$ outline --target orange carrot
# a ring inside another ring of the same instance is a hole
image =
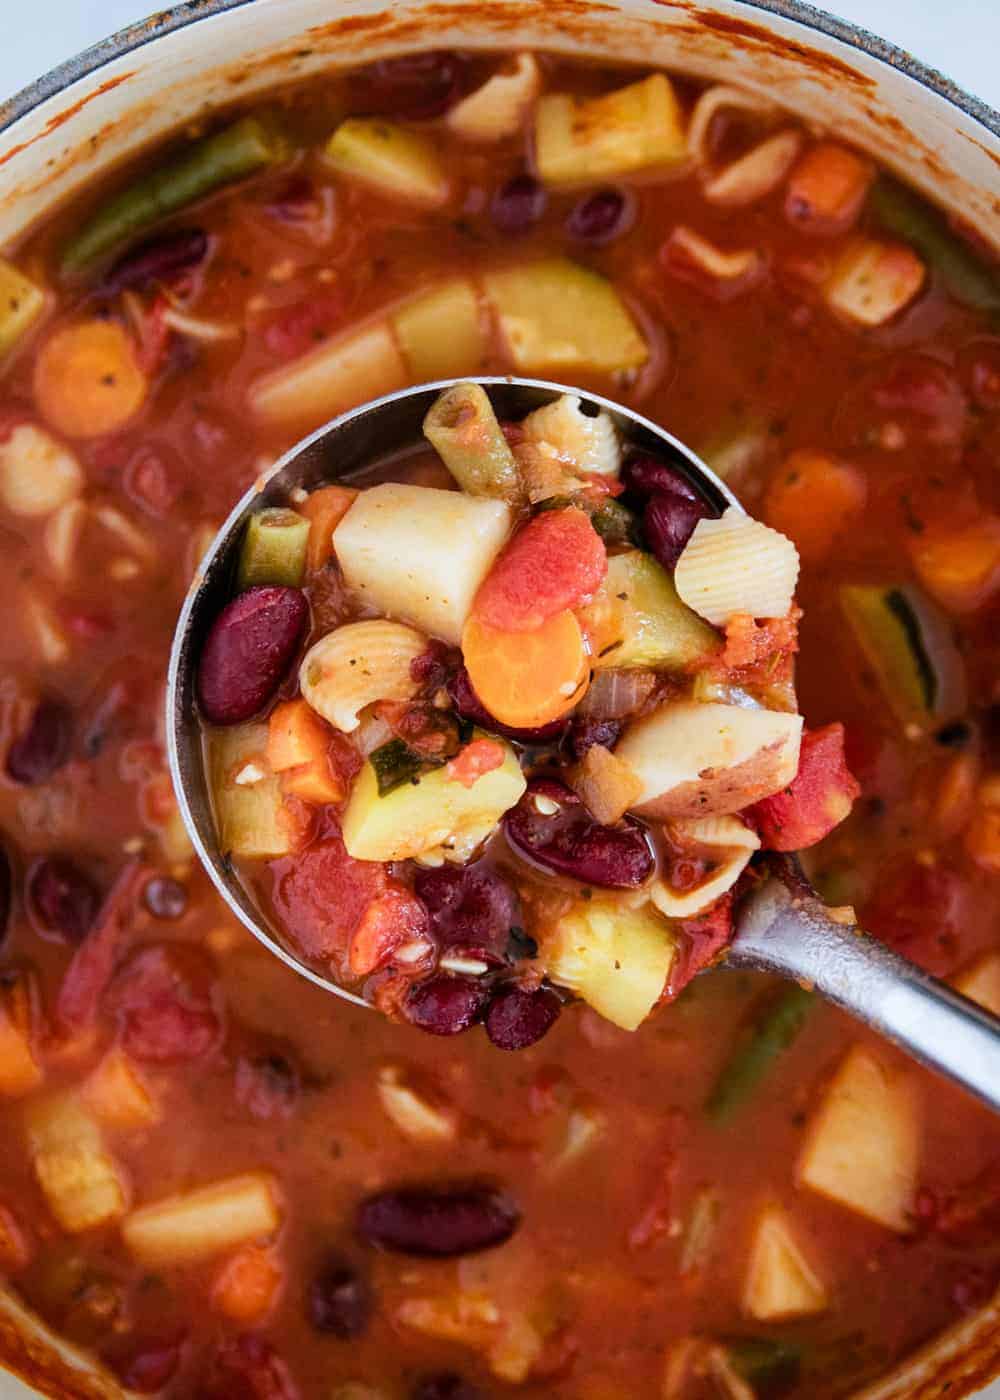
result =
[[[352,936],[349,951],[350,972],[357,977],[366,976],[387,963],[397,948],[407,944],[428,943],[427,909],[413,893],[395,881],[390,881],[384,891],[369,903]]]
[[[462,650],[472,687],[486,709],[501,723],[515,727],[536,728],[559,718],[578,702],[586,688],[590,663],[579,624],[573,613],[566,609],[548,618],[541,626],[531,631],[504,631],[491,627],[473,614],[463,630]]]
[[[334,485],[330,485],[313,491],[299,509],[311,522],[307,546],[306,564],[308,572],[317,572],[327,564],[333,554],[332,533],[359,493],[355,489]]]
[[[276,1301],[283,1279],[283,1272],[273,1250],[257,1245],[246,1245],[228,1258],[217,1275],[212,1290],[212,1303],[216,1310],[234,1322],[249,1325],[259,1322],[270,1312]]]
[[[811,563],[820,562],[828,555],[837,537],[864,506],[867,492],[866,479],[860,471],[821,452],[801,448],[790,455],[772,478],[765,497],[764,515],[767,522],[793,540],[804,561]]]
[[[341,802],[346,795],[346,785],[341,775],[330,762],[330,750],[335,737],[331,729],[302,698],[280,703],[271,714],[268,728],[267,759],[272,770],[282,775],[283,791],[310,803],[321,804]]]
[[[786,189],[785,210],[788,221],[808,232],[830,234],[844,231],[852,224],[860,211],[874,174],[872,163],[848,149],[833,142],[823,141],[808,150],[793,170]]]
[[[19,977],[6,991],[0,1001],[0,1095],[18,1097],[39,1087],[44,1076],[35,1054],[34,1043],[35,997],[31,986],[25,977]]]
[[[1000,874],[1000,808],[980,808],[965,832],[965,846],[972,859],[985,870],[995,874]]]
[[[70,437],[89,438],[117,431],[135,415],[146,398],[149,384],[136,359],[131,340],[121,326],[114,321],[92,320],[69,325],[56,332],[41,349],[34,371],[34,395],[42,416],[55,428]]]
[[[945,608],[957,613],[971,612],[986,604],[1000,587],[1000,517],[983,513],[980,518],[966,525],[949,529],[933,529],[914,540],[910,550],[913,563],[922,584]]]

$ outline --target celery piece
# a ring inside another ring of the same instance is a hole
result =
[[[6,355],[27,333],[43,312],[46,300],[45,291],[10,263],[0,257],[0,357]]]
[[[220,188],[281,160],[288,149],[281,132],[258,117],[248,116],[195,143],[169,162],[138,178],[101,206],[64,247],[59,268],[64,277],[78,276],[91,264],[142,231]]]
[[[387,198],[431,208],[447,203],[450,188],[446,170],[432,141],[426,136],[380,118],[372,117],[354,117],[341,122],[324,147],[325,160],[340,174],[367,184]]]
[[[242,590],[257,585],[280,585],[299,587],[304,573],[307,543],[310,529],[310,521],[293,510],[282,508],[265,508],[250,516],[241,546],[238,573],[238,588]]]
[[[460,383],[443,392],[428,411],[423,424],[424,433],[462,489],[470,495],[497,498],[516,504],[524,499],[524,491],[516,461],[497,420],[488,396],[480,384]]]
[[[517,370],[589,371],[606,372],[637,368],[648,360],[647,344],[614,286],[601,275],[570,260],[556,257],[488,272],[484,278],[485,291],[494,308],[511,357]]]
[[[677,165],[688,157],[683,114],[669,80],[662,74],[656,74],[601,96],[579,99],[566,94],[552,94],[541,98],[536,109],[535,140],[537,165],[541,179],[549,185],[570,185],[612,178],[652,167]]]
[[[949,227],[945,218],[938,210],[887,176],[883,176],[874,185],[869,195],[869,207],[882,227],[900,237],[918,251],[959,302],[979,310],[1000,312],[1000,273],[981,258]]]
[[[793,984],[782,991],[724,1067],[713,1088],[706,1106],[707,1115],[718,1124],[724,1124],[754,1092],[782,1052],[790,1046],[798,1035],[816,1001],[815,994]]]
[[[478,299],[473,284],[465,279],[455,279],[439,284],[407,301],[389,317],[412,378],[417,383],[477,372],[483,361],[486,347]]]

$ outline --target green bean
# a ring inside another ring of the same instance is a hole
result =
[[[961,238],[950,230],[943,214],[886,176],[876,182],[869,196],[869,205],[879,223],[887,230],[897,235],[918,251],[959,301],[977,310],[1000,311],[1000,276],[965,245]]]
[[[706,1112],[713,1121],[720,1124],[728,1120],[754,1091],[782,1052],[790,1046],[800,1031],[815,1001],[815,995],[795,984],[783,990],[723,1068],[707,1101]]]
[[[482,387],[473,383],[459,383],[440,395],[426,415],[422,431],[464,491],[472,495],[499,498],[515,504],[524,499],[524,490],[516,462],[497,420],[488,397]]]
[[[268,508],[256,512],[250,517],[241,546],[238,575],[238,586],[241,590],[256,585],[270,584],[298,587],[303,579],[310,522],[293,510],[278,508]]]
[[[244,117],[213,135],[197,142],[170,162],[138,178],[101,206],[64,248],[60,265],[63,276],[73,277],[87,270],[88,266],[160,220],[175,213],[226,184],[239,180],[284,157],[287,145],[278,130],[256,117]]]

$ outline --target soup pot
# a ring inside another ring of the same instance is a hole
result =
[[[735,83],[761,93],[867,151],[957,215],[987,243],[1000,248],[1000,115],[889,44],[794,0],[337,0],[192,0],[119,33],[55,70],[0,107],[0,245],[15,239],[53,205],[100,177],[121,158],[212,109],[300,78],[416,48],[530,47],[615,62],[637,62]],[[1000,1294],[863,1392],[856,1400],[927,1400],[971,1394],[1000,1373]],[[113,1379],[41,1326],[11,1292],[0,1290],[0,1365],[62,1400],[108,1400],[125,1394]]]

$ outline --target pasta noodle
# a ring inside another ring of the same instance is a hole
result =
[[[730,507],[720,519],[700,520],[677,562],[674,582],[681,601],[712,624],[722,627],[735,614],[744,613],[756,618],[785,617],[791,605],[799,572],[798,553],[793,543],[778,532]]]
[[[537,62],[531,53],[518,54],[513,72],[495,74],[479,88],[459,102],[448,112],[447,125],[454,134],[465,140],[485,142],[498,141],[514,134],[520,127],[528,109],[538,96],[540,85],[540,74]]]
[[[315,711],[341,732],[351,732],[359,727],[359,711],[378,700],[407,700],[413,695],[417,687],[410,673],[411,662],[426,650],[426,640],[413,629],[392,621],[376,620],[349,624],[328,634],[313,645],[303,659],[300,670],[300,683],[303,696]]]
[[[701,884],[692,889],[677,892],[666,880],[658,879],[651,889],[652,902],[661,913],[670,918],[689,918],[701,912],[732,888],[747,865],[753,852],[760,848],[760,838],[736,816],[724,815],[676,821],[667,824],[666,831],[671,839],[682,846],[693,845],[703,857],[707,854],[717,858]]]
[[[527,441],[539,454],[554,457],[580,474],[617,475],[620,469],[622,457],[617,431],[609,414],[603,411],[594,416],[589,416],[583,412],[579,395],[563,395],[528,415],[522,425]]]

